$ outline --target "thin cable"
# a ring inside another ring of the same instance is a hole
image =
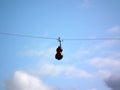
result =
[[[58,40],[58,38],[45,37],[32,35],[21,34],[13,33],[0,32],[0,34],[5,35],[13,36],[24,37],[28,37],[35,38],[48,39]],[[77,39],[70,38],[72,39],[68,38],[69,39],[65,38],[67,39],[63,39],[61,40],[68,41],[80,41],[84,40],[82,41],[89,40],[120,40],[120,38],[75,38]]]
[[[0,31],[0,34],[13,36],[24,37],[26,37],[36,38],[47,39],[55,39],[57,38],[52,38],[39,36],[29,35],[22,34],[12,33],[7,33],[3,32],[1,33]]]
[[[80,41],[84,40],[82,41],[87,40],[85,41],[90,40],[120,40],[120,38],[78,38],[80,39],[77,38],[75,39],[62,39],[66,41],[66,40],[69,41],[77,41],[82,40]]]

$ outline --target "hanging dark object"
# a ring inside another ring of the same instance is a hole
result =
[[[57,52],[55,56],[56,59],[61,60],[63,57],[62,53],[63,49],[62,50],[61,43],[62,41],[59,36],[58,40],[60,44],[57,48],[56,51]]]

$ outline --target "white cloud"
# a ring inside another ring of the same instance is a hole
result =
[[[45,64],[41,66],[40,69],[36,70],[38,71],[34,71],[32,72],[40,75],[43,76],[57,76],[61,75],[61,74],[66,76],[67,77],[82,78],[88,78],[92,77],[92,75],[86,71],[84,70],[82,70],[76,67],[72,66],[67,66],[59,65],[49,64]]]
[[[43,80],[38,79],[38,78],[28,74],[22,71],[16,71],[13,78],[14,79],[8,80],[5,82],[5,89],[8,90],[52,90],[51,87],[48,86],[41,81]]]

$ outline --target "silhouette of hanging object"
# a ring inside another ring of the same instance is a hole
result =
[[[56,52],[55,58],[59,60],[61,60],[63,57],[62,52],[63,50],[61,46],[57,46],[59,47],[56,49],[57,54]]]
[[[62,53],[63,49],[62,50],[61,43],[62,41],[59,36],[58,40],[60,44],[57,48],[56,51],[57,52],[55,56],[56,59],[61,60],[63,57]]]

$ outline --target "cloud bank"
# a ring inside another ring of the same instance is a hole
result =
[[[43,81],[37,78],[22,71],[16,71],[13,78],[11,80],[7,80],[5,83],[5,90],[54,90],[52,88],[42,82]]]

